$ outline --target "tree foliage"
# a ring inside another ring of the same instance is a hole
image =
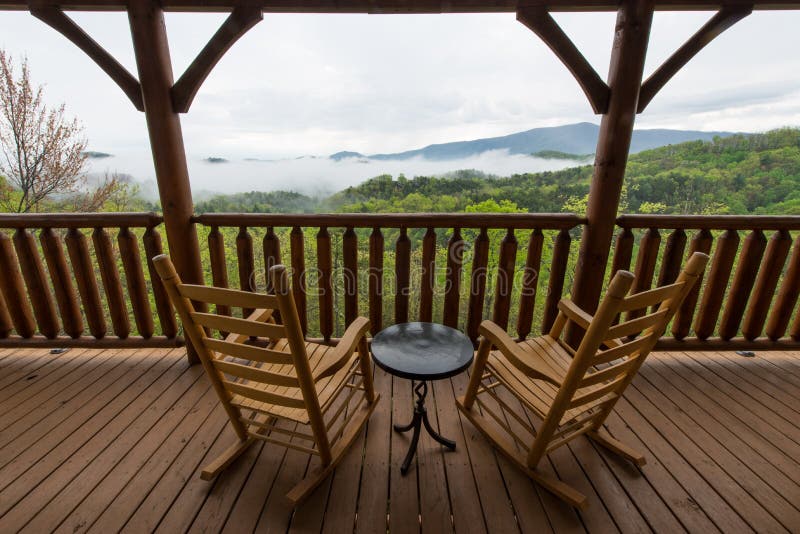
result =
[[[77,192],[81,188],[86,157],[86,141],[82,134],[82,128],[77,119],[66,119],[64,104],[50,109],[43,100],[43,87],[34,87],[31,80],[27,60],[23,60],[17,75],[10,57],[0,49],[0,173],[4,175],[12,190],[6,190],[1,200],[8,210],[18,212],[35,211],[41,202],[53,195]]]

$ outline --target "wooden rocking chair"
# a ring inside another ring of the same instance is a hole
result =
[[[705,268],[709,256],[694,252],[675,283],[626,297],[634,278],[630,272],[620,271],[616,273],[595,315],[587,314],[570,300],[562,299],[558,306],[560,312],[548,335],[515,343],[498,325],[486,320],[480,326],[481,339],[466,394],[457,400],[460,411],[507,457],[536,482],[573,506],[583,508],[587,505],[586,497],[564,482],[547,475],[537,468],[545,455],[583,434],[598,444],[642,466],[645,462],[644,456],[610,436],[601,426]],[[586,331],[578,348],[574,350],[560,338],[569,321]],[[533,421],[508,404],[509,397],[497,388],[503,387],[534,415]],[[514,423],[510,425],[496,409],[501,406]],[[626,321],[614,325],[615,318],[627,311]],[[519,436],[512,426],[531,434],[528,438]]]
[[[258,439],[278,444],[319,456],[322,465],[290,490],[286,496],[296,505],[304,500],[326,478],[341,459],[370,416],[378,400],[374,391],[366,337],[370,324],[366,318],[358,317],[348,328],[336,347],[305,342],[285,267],[279,264],[269,269],[275,295],[261,294],[206,286],[182,284],[168,256],[160,255],[154,259],[155,266],[183,323],[185,332],[194,345],[206,372],[229,418],[238,441],[203,469],[201,476],[204,480],[213,479]],[[256,309],[243,318],[195,311],[192,301],[251,310]],[[282,324],[276,324],[273,312],[278,309]],[[264,347],[248,342],[252,339],[260,339]],[[213,331],[221,332],[222,339],[209,334]]]

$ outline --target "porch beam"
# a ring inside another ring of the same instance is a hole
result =
[[[737,22],[749,15],[753,9],[753,5],[744,5],[742,6],[726,6],[721,9],[657,69],[653,72],[643,84],[640,91],[637,112],[642,113],[650,102],[669,80],[698,53],[713,40]]]
[[[263,19],[263,15],[259,7],[247,4],[243,4],[236,7],[174,85],[172,89],[172,99],[174,108],[177,113],[187,113],[196,94],[204,81],[218,62],[234,43],[239,39],[250,29]]]
[[[595,114],[605,114],[608,108],[609,87],[601,78],[572,41],[563,31],[544,6],[521,8],[516,12],[517,20],[539,36],[542,40],[569,70],[578,82],[589,101]]]
[[[142,89],[145,116],[149,135],[168,242],[170,255],[181,277],[186,283],[203,284],[203,277],[198,239],[195,226],[192,220],[193,206],[190,182],[179,114],[173,108],[171,92],[173,84],[173,74],[163,11],[157,2],[150,0],[129,0],[128,14],[137,66]],[[197,363],[197,357],[193,350],[188,350],[190,363]]]
[[[30,13],[43,22],[63,35],[90,57],[122,90],[138,111],[144,111],[140,82],[108,52],[93,39],[57,6],[30,2]]]
[[[616,218],[634,125],[645,60],[654,11],[652,1],[623,0],[618,12],[608,77],[610,92],[608,111],[602,116],[587,209],[587,223],[581,241],[577,269],[571,296],[579,306],[591,314],[596,310],[601,293],[614,231]],[[570,332],[570,340],[575,341],[574,332]]]

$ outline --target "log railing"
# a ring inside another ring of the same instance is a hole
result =
[[[390,324],[414,320],[433,321],[463,329],[474,342],[480,320],[488,316],[519,337],[526,337],[536,326],[546,331],[555,319],[557,302],[572,283],[565,279],[573,273],[576,254],[570,233],[577,232],[584,220],[574,214],[448,214],[203,214],[194,218],[204,228],[208,243],[209,282],[219,286],[235,286],[249,291],[267,288],[266,269],[279,262],[291,266],[294,291],[303,328],[308,336],[329,340],[337,336],[358,314],[370,317],[373,334]]]
[[[1,214],[0,220],[0,346],[99,347],[119,347],[174,346],[182,343],[172,309],[162,285],[151,283],[157,276],[149,259],[162,252],[162,240],[157,228],[163,217],[152,213],[98,213],[94,214]],[[156,335],[154,308],[160,325],[160,335]]]
[[[617,235],[612,270],[633,268],[636,278],[634,290],[638,291],[674,281],[688,253],[700,251],[710,254],[712,258],[702,282],[689,296],[675,317],[667,336],[658,345],[665,349],[688,349],[730,348],[740,349],[800,346],[800,316],[796,308],[800,287],[800,216],[709,216],[623,215],[616,221],[620,229]]]
[[[256,290],[268,290],[266,269],[279,261],[290,266],[300,315],[308,337],[329,340],[337,337],[357,314],[369,316],[374,333],[391,323],[415,320],[434,321],[460,328],[476,341],[479,322],[490,317],[520,338],[548,329],[555,317],[557,300],[571,287],[577,252],[573,241],[579,238],[584,220],[572,214],[467,214],[205,214],[194,217],[204,241],[203,264],[207,283]],[[0,346],[172,346],[182,343],[172,310],[148,260],[162,251],[159,215],[146,213],[0,215]],[[690,251],[710,252],[712,260],[700,285],[691,293],[658,346],[663,349],[756,348],[800,347],[800,217],[623,215],[617,219],[618,230],[610,272],[628,268],[636,274],[635,292],[674,280]],[[221,308],[221,313],[243,313]]]

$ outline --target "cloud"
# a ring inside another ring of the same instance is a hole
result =
[[[199,92],[191,112],[181,118],[189,154],[274,157],[332,153],[345,148],[365,153],[396,152],[436,143],[503,135],[536,127],[596,120],[575,79],[534,34],[514,20],[513,14],[395,16],[266,14],[263,21],[250,31],[222,59]],[[638,120],[638,127],[668,126],[689,129],[711,129],[711,124],[728,123],[738,130],[764,129],[785,124],[796,117],[794,88],[800,87],[800,62],[796,58],[800,12],[784,12],[753,14],[717,38],[675,76]],[[15,56],[28,55],[35,80],[46,83],[46,97],[53,102],[67,102],[68,111],[82,118],[93,149],[116,153],[135,151],[146,156],[148,139],[144,119],[108,77],[72,44],[27,13],[1,12],[0,17],[0,44]],[[612,13],[555,15],[604,79],[607,71],[615,17]],[[225,17],[221,14],[167,14],[167,23],[175,73],[178,77]],[[657,13],[645,70],[652,71],[711,16],[707,13]],[[135,74],[130,35],[125,14],[70,13],[94,37]]]
[[[235,159],[216,164],[207,162],[205,157],[194,157],[189,160],[190,174],[194,191],[208,190],[228,193],[258,190],[291,190],[310,195],[328,194],[359,183],[382,174],[398,175],[402,173],[408,177],[442,175],[459,169],[472,169],[501,176],[508,176],[515,173],[535,172],[559,169],[577,165],[575,161],[561,160],[549,160],[521,155],[509,155],[506,150],[484,152],[475,156],[456,160],[434,161],[418,158],[400,161],[381,161],[352,158],[335,161],[325,157],[306,156],[299,158],[261,161]],[[123,153],[107,159],[91,161],[92,172],[101,173],[107,170],[132,174],[140,182],[154,179],[152,167],[140,153]]]

